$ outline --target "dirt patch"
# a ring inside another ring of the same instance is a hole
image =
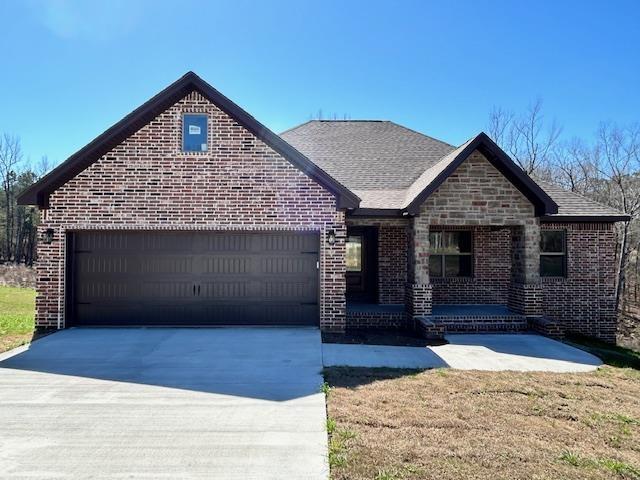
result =
[[[23,265],[5,264],[0,265],[0,286],[26,287],[31,288],[35,288],[36,280],[36,274],[34,268]]]
[[[41,331],[30,333],[20,334],[0,335],[0,353],[13,349],[25,344],[30,343],[39,339],[54,332],[52,331]]]
[[[458,371],[441,369],[422,372],[382,369],[329,368],[324,374],[331,387],[328,396],[328,412],[331,424],[330,457],[333,479],[514,479],[639,479],[640,472],[640,372],[632,369],[605,367],[595,372],[574,374]]]
[[[355,344],[376,345],[421,347],[446,344],[446,341],[428,340],[422,337],[417,333],[410,330],[390,329],[351,329],[343,333],[334,333],[322,332],[322,343]]]

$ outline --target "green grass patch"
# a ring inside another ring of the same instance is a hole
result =
[[[603,362],[608,365],[620,368],[628,368],[640,370],[640,352],[635,351],[630,349],[614,345],[594,339],[580,336],[570,336],[565,341],[566,343],[589,352],[601,358]]]
[[[9,335],[27,334],[34,330],[35,302],[35,290],[27,288],[0,286],[0,336]]]
[[[582,468],[600,468],[611,472],[622,478],[627,479],[640,480],[640,470],[628,463],[615,459],[609,458],[591,459],[569,451],[564,451],[558,459],[575,467]]]

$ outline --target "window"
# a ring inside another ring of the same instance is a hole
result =
[[[541,230],[540,247],[540,276],[552,276],[559,277],[566,276],[566,232],[563,230]]]
[[[207,116],[204,114],[185,114],[183,117],[183,143],[182,147],[184,152],[202,152],[208,150],[207,137]]]
[[[472,235],[470,231],[433,231],[429,233],[430,251],[429,265],[430,269],[430,275],[434,277],[467,277],[471,276],[472,268],[472,254],[471,250],[472,239]]]
[[[346,268],[347,272],[362,272],[362,236],[358,235],[351,235],[347,237],[346,248]]]

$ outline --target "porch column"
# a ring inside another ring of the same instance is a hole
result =
[[[418,215],[412,219],[412,223],[407,236],[408,246],[408,282],[406,288],[406,308],[409,314],[413,316],[421,316],[430,315],[432,311],[432,287],[430,283],[429,272],[429,227],[430,221],[428,217]]]
[[[539,316],[543,314],[542,307],[543,303],[539,272],[539,255],[540,229],[539,222],[537,218],[528,220],[524,225],[512,228],[512,279],[509,294],[508,305],[511,310],[527,316]]]

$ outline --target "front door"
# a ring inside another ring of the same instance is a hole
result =
[[[347,285],[347,300],[358,302],[370,302],[375,303],[377,299],[377,228],[373,227],[349,227],[347,231],[346,258],[347,271],[346,275]]]

